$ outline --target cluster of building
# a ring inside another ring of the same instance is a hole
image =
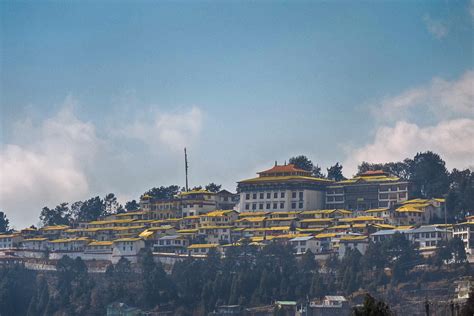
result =
[[[360,174],[351,179],[337,182],[313,177],[311,173],[291,165],[276,165],[270,169],[258,173],[258,177],[238,182],[237,195],[225,190],[215,193],[204,190],[183,191],[173,198],[165,200],[143,195],[140,200],[140,210],[108,216],[95,221],[77,223],[73,226],[48,226],[37,229],[29,228],[9,234],[0,235],[0,250],[22,258],[33,258],[58,259],[65,255],[90,260],[117,262],[122,256],[134,262],[140,250],[149,246],[157,256],[175,257],[190,256],[203,257],[213,248],[224,255],[229,248],[244,243],[259,247],[275,242],[293,245],[296,256],[310,251],[317,256],[324,257],[334,252],[343,257],[348,248],[356,248],[364,254],[370,241],[381,241],[398,232],[402,233],[424,253],[431,254],[441,240],[458,237],[463,240],[468,254],[473,253],[474,217],[468,218],[466,222],[453,225],[437,224],[445,215],[444,199],[414,199],[410,197],[410,183],[382,171],[371,171]]]

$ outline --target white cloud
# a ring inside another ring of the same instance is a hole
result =
[[[130,126],[124,128],[122,132],[122,136],[138,139],[150,146],[152,150],[160,150],[164,147],[176,151],[182,151],[184,147],[192,145],[198,138],[202,127],[203,115],[201,110],[195,106],[186,111],[181,113],[153,113],[152,120],[146,119],[137,120]]]
[[[376,131],[375,138],[373,142],[351,152],[343,165],[346,170],[353,174],[356,172],[358,164],[363,161],[377,163],[395,161],[400,161],[408,157],[412,157],[418,152],[430,150],[440,154],[442,158],[446,160],[448,168],[465,168],[470,166],[474,163],[473,159],[474,155],[474,120],[470,119],[454,119],[441,122],[433,126],[421,127],[416,124],[403,121],[397,122],[394,127],[381,127]]]
[[[440,21],[436,20],[432,18],[428,14],[423,17],[423,20],[428,31],[432,34],[438,39],[442,39],[443,38],[448,34],[448,30],[447,26]]]
[[[63,201],[69,201],[85,197],[89,192],[89,184],[86,174],[86,169],[93,162],[101,141],[96,136],[95,127],[90,123],[80,121],[73,113],[73,104],[71,99],[67,99],[63,107],[55,116],[44,121],[38,127],[28,120],[16,124],[15,130],[17,139],[22,141],[15,144],[5,144],[0,151],[0,208],[6,211],[12,223],[19,228],[37,222],[41,208],[46,205],[53,206]]]
[[[463,74],[458,80],[452,81],[448,81],[442,78],[434,78],[428,85],[407,90],[396,96],[383,99],[381,102],[372,106],[372,114],[380,121],[384,122],[397,120],[412,116],[414,111],[422,111],[423,114],[429,114],[444,118],[449,117],[455,117],[459,115],[474,116],[474,71],[470,70]]]
[[[384,99],[372,107],[372,113],[379,122],[373,141],[359,148],[354,148],[347,150],[347,157],[343,165],[348,174],[355,174],[357,170],[357,165],[364,161],[375,163],[398,161],[412,157],[418,152],[430,150],[440,154],[447,164],[447,168],[468,168],[474,166],[474,71],[468,71],[455,81],[449,81],[439,78],[434,78],[428,85],[407,90],[396,96]],[[419,118],[428,113],[434,115],[436,122],[426,126],[421,123]]]

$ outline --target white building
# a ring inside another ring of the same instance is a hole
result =
[[[118,239],[113,241],[112,259],[112,263],[116,263],[123,257],[129,260],[134,264],[137,260],[137,256],[140,250],[145,247],[145,243],[143,239],[139,238],[124,238]]]
[[[351,235],[344,235],[339,238],[339,258],[343,258],[345,255],[348,249],[356,249],[363,255],[366,251],[368,247],[369,242],[369,238],[367,236]]]
[[[259,211],[280,212],[323,209],[325,201],[325,190],[327,185],[333,183],[330,180],[313,177],[309,171],[296,168],[293,164],[283,165],[276,165],[272,168],[258,173],[258,177],[238,182],[238,191],[240,195],[239,212]]]
[[[466,253],[470,255],[474,255],[474,220],[454,225],[453,232],[453,237],[458,238],[459,238],[463,241]]]
[[[20,235],[16,234],[2,234],[4,235],[0,235],[0,249],[10,249],[19,247],[19,245],[22,239],[23,239]]]
[[[291,245],[293,246],[295,250],[297,255],[300,255],[306,253],[307,251],[311,251],[314,254],[321,252],[321,245],[320,241],[313,236],[309,236],[305,237],[297,237],[290,240]]]
[[[204,214],[216,210],[216,194],[205,190],[193,190],[185,192],[180,192],[177,197],[180,198],[182,215],[183,217]]]

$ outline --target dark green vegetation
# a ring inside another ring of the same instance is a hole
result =
[[[229,248],[225,258],[221,259],[217,252],[211,252],[206,259],[188,258],[175,264],[170,275],[166,274],[161,264],[155,263],[149,250],[142,252],[136,265],[131,265],[128,260],[122,259],[115,265],[110,265],[104,274],[88,274],[85,263],[80,259],[63,258],[57,262],[57,272],[36,273],[17,266],[0,269],[0,310],[3,315],[51,315],[55,314],[78,315],[103,315],[106,305],[118,301],[147,310],[157,309],[171,310],[180,315],[205,315],[219,305],[236,304],[247,306],[268,305],[274,300],[292,300],[303,302],[310,298],[320,297],[329,294],[350,295],[357,291],[381,292],[381,289],[395,289],[398,285],[406,283],[419,284],[433,280],[446,278],[448,274],[455,278],[471,274],[469,265],[465,263],[465,256],[454,242],[447,245],[445,249],[433,258],[423,259],[403,235],[397,234],[393,239],[379,244],[371,244],[366,254],[362,255],[356,250],[350,251],[341,261],[335,255],[319,265],[310,252],[297,261],[290,246],[271,244],[262,249],[246,244]],[[387,310],[387,306],[368,296],[363,308]],[[443,264],[443,260],[453,260],[458,261],[447,266]],[[420,272],[415,266],[424,264],[425,268]]]
[[[462,170],[453,169],[450,173],[446,168],[445,162],[438,154],[429,151],[417,154],[412,159],[408,158],[400,162],[378,163],[374,164],[365,162],[361,163],[358,167],[358,173],[365,172],[371,170],[383,170],[413,183],[411,195],[414,198],[434,198],[445,197],[448,214],[448,220],[452,222],[463,219],[467,214],[467,212],[474,210],[474,172],[468,169]],[[321,173],[321,169],[313,164],[311,160],[305,156],[301,155],[299,156],[290,158],[290,163],[294,163],[298,167],[310,171],[315,175],[338,181],[344,179],[342,172],[343,167],[338,163],[327,169],[327,176]]]

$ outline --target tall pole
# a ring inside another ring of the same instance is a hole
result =
[[[186,147],[184,148],[185,162],[185,176],[186,180],[185,185],[186,191],[189,191],[188,186],[188,167],[187,154]]]

